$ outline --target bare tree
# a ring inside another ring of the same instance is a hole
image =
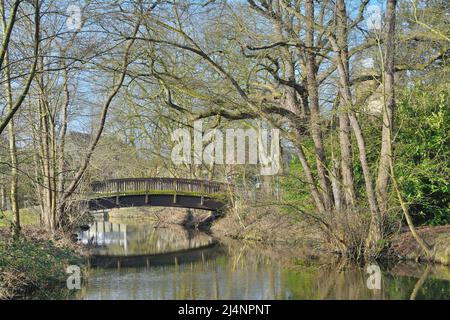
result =
[[[9,109],[5,116],[0,121],[0,134],[1,134],[20,107],[24,101],[31,86],[31,84],[34,78],[38,61],[39,44],[40,34],[40,4],[39,0],[33,0],[34,14],[34,39],[33,50],[34,52],[31,65],[22,90],[18,95],[14,103]],[[13,2],[9,21],[6,23],[5,12],[5,7],[2,1],[2,20],[4,25],[3,29],[7,31],[4,34],[2,47],[0,53],[0,68],[3,64],[5,56],[11,40],[11,34],[15,23],[18,7],[22,1],[18,0]]]
[[[0,4],[0,11],[3,34],[2,45],[0,53],[0,68],[5,64],[3,68],[7,110],[7,114],[0,124],[0,134],[8,124],[9,147],[11,172],[10,193],[11,207],[14,217],[14,231],[16,236],[21,232],[18,196],[18,165],[15,127],[13,117],[23,102],[28,92],[36,70],[37,55],[39,44],[40,5],[37,0],[33,2],[34,10],[34,56],[30,72],[25,81],[24,88],[14,100],[11,76],[11,62],[9,58],[10,54],[9,46],[11,41],[11,34],[14,27],[18,9],[21,1],[14,1],[10,9],[9,22],[6,17],[6,13],[7,9],[3,0]]]

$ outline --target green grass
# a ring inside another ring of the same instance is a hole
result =
[[[21,226],[31,225],[35,225],[39,223],[39,215],[38,213],[26,208],[22,208],[24,209],[20,209],[20,218]],[[11,211],[0,211],[0,228],[4,228],[9,227],[14,220],[14,219],[13,215]]]

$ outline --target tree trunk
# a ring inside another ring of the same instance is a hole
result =
[[[50,131],[52,131],[50,116],[51,117],[46,99],[46,94],[44,80],[41,72],[38,79],[39,95],[39,107],[40,129],[38,135],[39,135],[40,151],[40,158],[42,182],[42,191],[43,195],[42,202],[43,215],[42,220],[47,230],[54,232],[56,228],[55,223],[55,213],[53,204],[54,202],[55,190],[52,183],[53,178],[52,171],[53,173],[52,166],[53,166],[52,159],[52,135]]]
[[[291,53],[287,47],[281,47],[280,50],[284,68],[284,76],[287,80],[289,84],[284,86],[286,98],[283,107],[298,115],[298,119],[310,116],[308,97],[306,90],[302,99],[301,109],[297,96],[297,92],[294,86],[296,83],[294,61]],[[324,199],[321,194],[316,185],[316,180],[314,177],[300,141],[302,137],[301,133],[304,128],[295,121],[290,121],[291,126],[296,129],[296,138],[300,143],[296,143],[297,147],[297,154],[303,169],[305,173],[306,179],[309,183],[312,196],[315,205],[319,212],[324,212],[325,208],[330,206],[325,205]],[[281,16],[282,14],[280,8],[276,5],[277,18],[274,18],[274,26],[278,41],[284,41],[286,40],[283,34],[282,20]],[[321,188],[324,184],[325,176],[322,163],[325,163],[318,160],[317,162],[322,177],[321,184]],[[319,135],[316,125],[315,136],[314,134],[315,140],[320,147],[321,144],[321,136],[319,130]],[[315,81],[315,87],[312,86],[312,90],[317,93],[316,98],[318,97],[317,88],[317,83],[314,78],[311,82]],[[315,99],[315,107],[316,117],[317,119],[318,107],[318,99]],[[322,158],[325,162],[324,156],[324,152],[322,152]],[[315,70],[312,76],[315,77]],[[313,65],[312,70],[315,69]]]
[[[8,125],[9,147],[11,170],[10,199],[11,203],[11,210],[13,214],[14,218],[14,232],[15,236],[19,236],[21,227],[20,221],[20,217],[18,199],[18,169],[17,152],[15,134],[15,128],[14,119],[11,120]],[[5,67],[6,81],[6,92],[8,103],[8,110],[11,110],[12,106],[12,100],[10,80],[9,73],[9,67]],[[8,52],[5,56],[5,64],[8,65]]]
[[[348,116],[348,112],[351,108],[352,102],[346,89],[349,79],[348,42],[347,16],[345,4],[343,0],[338,0],[336,4],[337,6],[337,43],[339,48],[339,52],[345,73],[341,82],[340,91],[339,128],[339,140],[341,156],[341,162],[342,182],[346,207],[350,208],[354,207],[356,198],[353,174],[352,154],[352,150],[350,134],[350,124]]]
[[[311,134],[314,142],[317,167],[318,177],[321,190],[321,194],[325,208],[329,211],[332,207],[332,202],[330,181],[326,165],[327,165],[323,142],[322,131],[320,125],[320,116],[319,101],[318,84],[316,78],[317,69],[316,62],[316,57],[312,49],[314,46],[314,29],[311,23],[307,23],[306,38],[305,37],[306,53],[306,68],[307,88],[309,100]],[[314,20],[314,7],[313,0],[306,0],[306,15],[310,20]]]
[[[433,253],[430,246],[417,232],[413,223],[407,204],[403,198],[395,176],[395,172],[393,162],[393,148],[392,144],[393,126],[393,117],[395,105],[394,70],[394,36],[395,32],[396,8],[397,0],[387,0],[387,35],[385,59],[385,72],[384,76],[385,84],[385,99],[383,117],[382,142],[382,149],[380,161],[378,181],[378,194],[383,204],[383,208],[387,209],[387,199],[389,178],[392,179],[393,185],[412,236],[426,254],[428,258],[431,258]]]
[[[365,142],[361,128],[355,114],[352,111],[349,115],[351,125],[355,135],[359,151],[359,156],[364,178],[366,195],[369,205],[371,214],[371,218],[368,235],[366,243],[366,256],[370,258],[375,257],[378,252],[378,243],[382,237],[380,215],[372,180],[370,169],[367,159],[367,152]]]
[[[335,208],[337,211],[341,211],[343,209],[342,198],[342,189],[340,184],[339,159],[334,159],[333,157],[332,162],[333,165],[332,170],[332,179],[331,179],[333,195]]]
[[[352,149],[350,135],[350,124],[348,116],[348,112],[345,110],[341,110],[339,116],[339,141],[341,157],[340,162],[341,166],[342,182],[342,187],[344,195],[345,203],[345,207],[349,208],[353,208],[355,204],[355,199],[356,199],[354,182],[352,166]],[[341,97],[342,101],[341,105],[345,106],[346,102]]]
[[[317,188],[316,182],[313,175],[312,171],[308,162],[302,146],[299,142],[295,143],[297,151],[297,154],[305,174],[306,180],[308,182],[313,200],[314,200],[315,206],[320,213],[325,213],[325,207],[321,196]],[[294,140],[295,142],[296,140],[300,141],[302,135],[298,132],[296,132],[296,136]]]
[[[17,152],[15,134],[15,128],[14,119],[11,119],[8,124],[9,150],[11,170],[10,191],[11,210],[14,217],[14,235],[17,236],[20,234],[21,225],[20,224],[20,217],[18,199],[18,174],[17,167],[18,169]],[[14,109],[13,102],[12,91],[10,74],[9,59],[9,51],[7,47],[3,52],[4,56],[3,56],[5,65],[4,69],[5,89],[7,104],[7,110],[9,114]],[[7,28],[4,14],[4,2],[1,3],[2,19],[2,27],[4,31]],[[5,41],[6,34],[4,34],[3,41]]]
[[[57,212],[56,203],[57,197],[56,174],[56,149],[55,134],[56,128],[54,114],[49,101],[51,95],[48,81],[44,77],[44,62],[42,57],[45,53],[41,51],[41,58],[39,59],[38,68],[40,71],[37,77],[39,121],[39,127],[38,134],[39,140],[40,159],[39,164],[41,169],[42,185],[42,192],[43,196],[41,200],[42,216],[41,220],[48,231],[55,232],[57,228]]]
[[[65,163],[65,152],[66,138],[68,123],[68,108],[70,103],[69,78],[67,67],[63,58],[62,61],[62,67],[64,74],[64,101],[61,118],[60,122],[61,122],[60,134],[59,134],[56,153],[55,158],[57,168],[57,172],[55,177],[56,193],[56,201],[55,205],[57,218],[61,219],[63,214],[61,210],[63,207],[63,196],[65,185],[65,180],[66,176],[65,171],[66,166]],[[61,52],[61,56],[65,56],[65,52]],[[58,225],[60,222],[58,220]]]
[[[2,44],[0,48],[0,70],[3,66],[4,61],[6,65],[9,65],[4,60],[6,56],[10,42],[10,38],[13,30],[14,25],[16,21],[16,17],[19,7],[21,0],[16,0],[12,2],[10,13],[9,20],[10,21],[6,22],[6,15],[4,3],[4,0],[1,0],[0,13],[2,20],[2,31],[3,35],[2,40]],[[2,131],[0,129],[0,134]]]
[[[371,214],[371,219],[368,234],[366,241],[366,247],[365,251],[367,259],[374,258],[378,253],[378,243],[382,236],[379,209],[373,184],[369,164],[367,158],[366,142],[362,130],[352,106],[353,106],[351,90],[350,88],[349,63],[348,54],[346,50],[341,50],[338,44],[333,37],[330,37],[330,41],[337,56],[337,62],[341,91],[341,95],[345,103],[348,107],[347,111],[350,124],[356,139],[361,166],[365,184],[365,191]],[[337,7],[341,22],[340,31],[338,34],[338,39],[339,43],[348,43],[348,38],[341,38],[347,36],[347,32],[341,31],[346,28],[347,22],[347,17],[344,0],[338,0]]]
[[[389,131],[393,130],[393,119],[395,106],[394,85],[394,61],[395,45],[394,41],[395,31],[396,9],[396,0],[388,0],[386,16],[387,20],[386,31],[385,57],[384,70],[384,94],[383,113],[382,136],[382,140],[377,182],[377,193],[378,201],[380,206],[381,214],[383,215],[387,212],[388,191],[390,168],[389,164],[392,157],[392,143]]]
[[[0,210],[6,210],[6,196],[5,185],[1,184],[0,187]]]

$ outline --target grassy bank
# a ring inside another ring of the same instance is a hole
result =
[[[35,225],[39,224],[39,213],[31,208],[22,208],[24,209],[20,209],[20,221],[22,226]],[[0,228],[7,228],[11,225],[14,220],[13,212],[9,211],[0,211]]]
[[[22,236],[18,239],[14,239],[3,229],[0,236],[0,299],[27,298],[31,297],[41,299],[62,299],[68,296],[71,292],[66,289],[66,280],[68,276],[65,271],[68,265],[82,265],[83,260],[80,252],[69,240],[62,236],[51,238],[43,231],[35,227],[30,228],[24,228]]]

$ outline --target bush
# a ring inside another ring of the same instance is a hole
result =
[[[415,223],[423,225],[441,225],[450,223],[450,215],[448,199],[450,198],[449,180],[450,174],[449,155],[450,157],[449,138],[448,134],[450,122],[449,94],[450,90],[448,86],[430,88],[424,85],[417,85],[399,94],[398,109],[396,117],[396,125],[399,130],[395,143],[395,158],[396,172],[399,178],[399,182],[402,192],[409,204],[411,213]]]
[[[31,295],[37,298],[43,298],[48,299],[65,297],[68,292],[66,288],[66,283],[67,275],[65,272],[67,266],[73,264],[81,264],[80,258],[73,249],[61,248],[55,245],[53,241],[29,239],[22,237],[20,239],[12,240],[0,240],[0,299],[18,298],[26,298]]]

